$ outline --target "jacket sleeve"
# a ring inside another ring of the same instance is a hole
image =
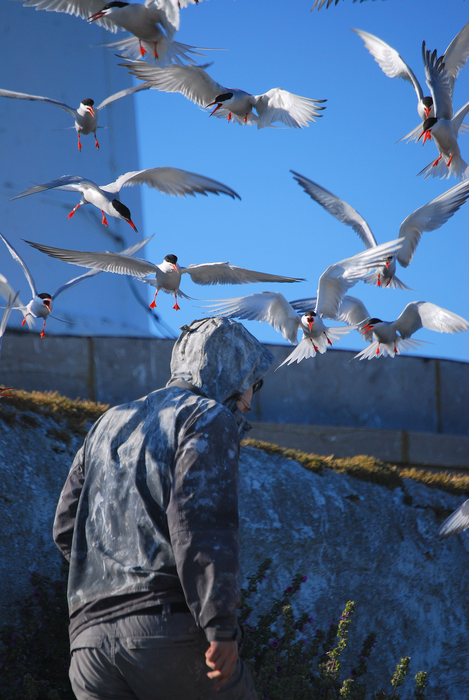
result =
[[[58,548],[64,557],[69,561],[71,552],[73,533],[78,504],[84,481],[84,471],[83,467],[84,447],[82,447],[76,455],[60,496],[56,511],[53,527],[53,538]]]
[[[233,415],[220,404],[209,401],[204,410],[196,409],[179,430],[171,493],[167,511],[169,530],[178,573],[188,605],[198,625],[205,631],[208,641],[232,640],[236,637],[237,621],[236,611],[239,605],[238,559],[238,431]]]

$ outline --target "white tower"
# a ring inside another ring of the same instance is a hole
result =
[[[102,226],[100,212],[91,205],[80,207],[70,221],[66,216],[80,200],[76,193],[53,190],[12,201],[8,201],[29,186],[72,174],[87,177],[102,185],[112,182],[121,174],[139,168],[134,106],[132,94],[100,110],[98,132],[99,150],[95,148],[93,135],[82,137],[82,152],[78,150],[73,118],[60,108],[50,104],[0,97],[0,231],[14,246],[30,268],[39,292],[53,293],[61,284],[83,273],[84,269],[47,257],[27,245],[22,239],[70,249],[119,251],[144,237],[139,188],[126,188],[120,196],[131,212],[138,234],[125,222],[108,217],[109,227]],[[38,11],[19,2],[2,2],[0,88],[52,98],[77,108],[82,99],[92,98],[97,106],[105,97],[131,85],[130,77],[124,69],[117,66],[119,59],[108,49],[96,46],[116,38],[109,32],[74,16],[62,13]],[[71,323],[62,323],[50,317],[46,326],[46,334],[149,336],[149,319],[146,287],[123,276],[102,273],[58,297],[52,314]],[[0,239],[0,271],[26,304],[31,298],[30,290],[22,271]],[[20,327],[22,319],[20,312],[12,312],[9,326]],[[39,319],[35,328],[40,332],[43,323]],[[138,302],[133,289],[141,296],[143,303]]]

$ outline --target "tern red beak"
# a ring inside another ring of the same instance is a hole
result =
[[[89,17],[87,21],[89,22],[93,22],[99,19],[104,16],[105,13],[101,11],[100,11]]]

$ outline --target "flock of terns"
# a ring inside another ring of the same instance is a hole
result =
[[[329,266],[318,279],[317,296],[289,303],[282,294],[266,291],[216,302],[204,307],[210,314],[269,323],[296,347],[281,365],[295,363],[323,352],[355,328],[369,344],[356,357],[361,360],[395,355],[420,344],[411,337],[421,328],[450,333],[468,330],[469,324],[464,318],[427,301],[410,302],[395,321],[386,322],[372,316],[360,300],[346,293],[360,281],[386,289],[411,289],[396,276],[396,266],[409,267],[423,233],[440,228],[469,198],[469,167],[461,155],[457,136],[468,128],[462,121],[469,111],[469,102],[453,114],[453,86],[469,55],[469,22],[440,56],[421,45],[426,81],[430,93],[427,97],[414,74],[397,51],[376,36],[354,29],[386,76],[411,82],[417,95],[417,109],[421,123],[401,140],[433,141],[439,154],[419,174],[441,178],[455,177],[460,182],[409,215],[401,224],[396,240],[378,243],[367,222],[352,206],[307,177],[292,171],[293,177],[306,194],[342,223],[353,228],[365,246],[363,251]],[[142,83],[105,98],[97,107],[91,98],[84,99],[77,109],[51,98],[0,89],[0,97],[47,103],[68,112],[74,121],[80,151],[83,147],[81,138],[93,133],[96,149],[99,111],[117,100],[147,89],[179,93],[217,117],[244,126],[271,127],[275,122],[291,128],[302,128],[322,116],[326,100],[298,96],[277,87],[257,96],[216,82],[207,71],[211,64],[194,65],[201,49],[174,41],[182,9],[199,0],[145,0],[144,4],[116,1],[103,5],[103,0],[20,0],[26,7],[73,14],[112,32],[127,31],[128,37],[106,44],[124,60],[119,64]],[[30,245],[47,255],[88,269],[52,293],[39,293],[28,267],[5,235],[0,236],[8,252],[22,268],[33,298],[26,305],[0,274],[0,295],[8,302],[0,325],[0,346],[11,311],[18,309],[23,315],[23,325],[32,326],[35,318],[43,319],[42,336],[55,301],[61,293],[104,271],[128,275],[155,288],[153,308],[159,291],[174,295],[174,309],[179,310],[178,297],[190,299],[180,288],[182,276],[187,273],[196,284],[294,283],[302,280],[237,267],[226,262],[180,265],[176,255],[168,253],[160,264],[134,257],[150,239],[146,239],[120,253],[69,250],[27,241]],[[120,198],[121,189],[141,184],[175,196],[222,194],[240,200],[234,189],[208,177],[176,168],[160,167],[124,173],[112,183],[102,185],[79,175],[67,175],[22,191],[13,200],[48,190],[75,191],[81,198],[68,216],[87,203],[102,211],[102,224],[108,226],[108,216],[124,220],[137,232],[130,210]],[[453,526],[445,523],[441,534],[446,535],[469,526],[469,505],[453,516]],[[326,326],[327,318],[347,325]],[[316,0],[315,6],[322,7],[327,0]]]

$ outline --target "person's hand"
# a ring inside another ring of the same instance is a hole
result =
[[[238,647],[236,641],[212,641],[208,649],[205,654],[206,658],[206,664],[213,670],[207,673],[208,678],[213,679],[219,680],[214,689],[218,690],[230,679],[234,672],[238,657]]]

